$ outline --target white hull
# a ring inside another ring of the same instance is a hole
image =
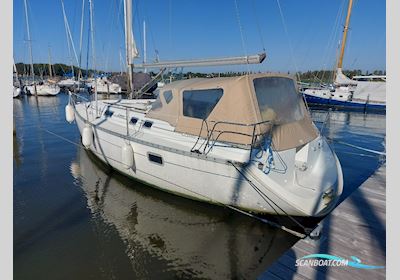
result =
[[[128,138],[126,134],[126,121],[124,109],[113,109],[114,113],[112,117],[107,117],[103,115],[99,118],[95,118],[95,110],[89,108],[86,114],[85,105],[81,103],[75,106],[75,116],[81,135],[88,117],[93,133],[93,141],[89,148],[97,157],[125,175],[165,191],[193,199],[220,205],[230,205],[250,212],[300,216],[321,216],[329,212],[335,205],[342,191],[343,183],[340,165],[335,155],[330,149],[324,138],[319,137],[308,144],[298,152],[294,149],[274,153],[275,158],[281,158],[285,163],[276,162],[276,169],[286,168],[285,172],[271,172],[267,174],[258,168],[259,160],[266,160],[254,158],[258,151],[254,151],[250,162],[246,165],[236,164],[242,175],[229,161],[247,163],[249,150],[215,147],[207,156],[189,152],[197,137],[176,133],[165,122],[154,119],[152,129],[144,128],[141,122],[146,118],[143,113],[129,112],[129,120],[133,115],[139,119],[138,123],[134,126],[130,125]],[[128,169],[123,163],[122,147],[127,143],[134,149],[134,165]],[[148,153],[162,156],[163,163],[159,164],[149,161]],[[295,166],[294,162],[303,160],[307,158],[308,169],[304,170]],[[99,112],[105,112],[107,103],[99,101]],[[144,106],[143,102],[130,100],[132,106]],[[268,199],[264,198],[256,191],[255,187],[262,191]],[[325,200],[324,193],[332,193],[332,198]]]
[[[60,93],[60,87],[56,85],[48,85],[44,84],[46,85],[36,85],[36,91],[38,96],[54,96]],[[35,90],[34,86],[27,86],[26,89],[29,95],[35,95]]]
[[[13,87],[13,98],[15,98],[19,97],[21,93],[21,89],[16,87]]]
[[[350,79],[343,74],[341,69],[338,69],[337,71],[335,84],[337,85],[334,90],[324,89],[306,89],[303,93],[312,97],[318,98],[329,101],[329,100],[341,102],[347,102],[357,104],[366,104],[382,106],[386,105],[386,82],[380,79],[377,81],[358,81]],[[368,76],[360,76],[357,78],[363,78],[368,78]],[[370,76],[376,78],[376,76]]]
[[[100,93],[121,94],[121,86],[115,83],[111,83],[111,82],[100,79],[98,79],[96,84],[95,80],[88,85],[91,86],[93,92],[95,91],[95,87],[97,87],[97,92]]]
[[[59,82],[58,81],[58,86],[63,87],[70,87],[74,86],[78,84],[78,82],[73,79],[65,79],[67,80],[63,80]]]

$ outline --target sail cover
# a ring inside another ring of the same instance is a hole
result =
[[[256,140],[260,140],[272,130],[272,142],[276,150],[286,150],[306,144],[317,137],[318,133],[310,117],[303,100],[296,87],[295,81],[288,76],[279,74],[253,74],[237,77],[213,78],[200,78],[178,81],[167,85],[160,90],[158,97],[147,117],[163,120],[175,127],[175,131],[192,135],[206,137],[213,129],[212,138],[232,143],[247,145],[252,143],[253,128],[256,136]],[[248,124],[262,123],[253,127]]]
[[[351,79],[344,75],[341,68],[338,68],[337,70],[335,82],[336,85],[356,85],[357,83],[358,82]]]
[[[353,95],[353,99],[357,100],[358,99],[371,101],[376,102],[386,103],[386,82],[378,81],[374,82],[368,81],[357,81],[357,86],[355,90]]]
[[[133,59],[137,57],[138,56],[138,52],[134,38],[133,33],[132,9],[132,0],[124,0],[124,4],[125,32],[125,39],[127,58],[126,56],[127,61],[127,65],[128,65],[132,64]]]

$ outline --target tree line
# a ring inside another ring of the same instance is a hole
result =
[[[169,72],[163,75],[166,77],[172,76],[175,79],[200,78],[223,77],[232,77],[244,75],[248,73],[247,71],[238,71],[216,72],[208,73],[196,72],[192,72],[187,72],[177,73]],[[303,82],[316,82],[329,83],[333,81],[334,73],[336,71],[330,70],[313,70],[315,71],[298,72],[296,73],[286,72],[290,75],[296,76]],[[343,73],[350,78],[354,76],[365,75],[386,75],[386,70],[363,71],[359,69],[355,69],[351,70],[344,70]],[[63,76],[71,73],[71,66],[62,63],[52,64],[53,75],[58,76]],[[40,76],[49,76],[49,65],[42,63],[35,63],[33,66],[35,75]],[[30,75],[30,64],[18,63],[17,62],[16,66],[19,75],[24,74]],[[95,72],[94,70],[90,69],[89,70],[81,69],[83,76],[92,76]],[[80,68],[74,66],[74,74],[77,78]],[[251,71],[250,74],[261,73],[261,71],[255,72]],[[153,72],[148,73],[152,76],[157,74]],[[95,71],[98,73],[106,73],[103,71]],[[117,72],[112,73],[113,74],[117,74]]]
[[[58,64],[53,64],[51,65],[52,69],[52,72],[53,76],[63,76],[72,73],[70,65],[63,64],[61,63],[56,63]],[[49,64],[39,63],[35,63],[34,65],[33,63],[34,74],[37,76],[49,76],[50,74]],[[30,75],[31,71],[31,67],[30,64],[18,63],[16,63],[16,65],[17,71],[19,75]],[[83,76],[89,75],[89,76],[93,74],[94,72],[91,68],[87,71],[74,66],[74,74],[76,77],[81,69]]]

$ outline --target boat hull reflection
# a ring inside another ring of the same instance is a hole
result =
[[[81,147],[78,151],[78,160],[71,163],[71,174],[79,181],[87,200],[87,205],[92,213],[92,219],[101,219],[116,229],[120,237],[126,245],[126,252],[138,277],[172,275],[181,277],[222,279],[243,278],[254,279],[259,275],[296,241],[294,237],[252,219],[216,206],[190,201],[148,188],[113,171],[100,161],[90,152]],[[161,262],[165,265],[151,266],[153,262]]]

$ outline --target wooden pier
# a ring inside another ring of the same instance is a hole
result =
[[[329,254],[349,259],[354,256],[360,259],[362,263],[368,265],[385,266],[386,244],[386,165],[383,165],[329,215],[321,222],[323,227],[321,239],[316,241],[309,239],[300,240],[274,263],[261,275],[260,279],[358,279],[386,279],[385,269],[362,269],[349,267],[317,266],[296,266],[296,259],[311,254]]]

